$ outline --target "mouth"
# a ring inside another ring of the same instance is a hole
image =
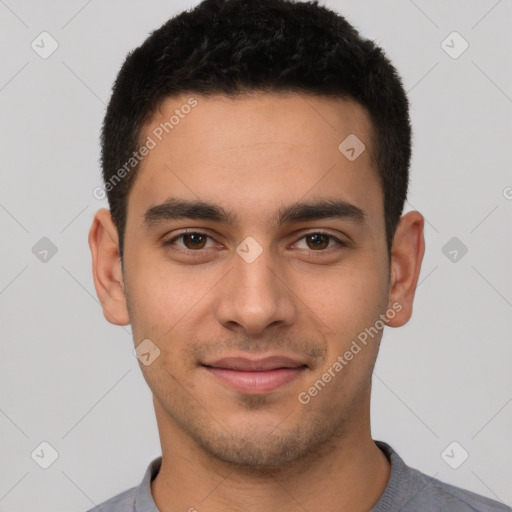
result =
[[[305,363],[283,356],[275,356],[258,359],[250,359],[242,357],[234,357],[224,358],[201,365],[210,375],[223,384],[243,394],[264,394],[272,392],[298,378],[308,367]]]

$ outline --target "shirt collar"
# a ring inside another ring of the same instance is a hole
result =
[[[374,512],[385,512],[394,510],[398,510],[400,496],[406,495],[410,484],[410,470],[394,450],[387,443],[380,441],[374,441],[391,463],[391,473],[390,478],[384,492],[375,506],[372,510]],[[160,469],[162,461],[162,455],[151,461],[147,469],[141,482],[136,491],[134,507],[134,512],[159,512],[154,501],[151,491],[151,483],[157,475]]]
[[[135,495],[134,512],[159,512],[154,501],[151,491],[151,483],[157,475],[160,469],[162,461],[162,456],[159,456],[151,461],[151,462],[147,468],[141,483],[138,487]]]

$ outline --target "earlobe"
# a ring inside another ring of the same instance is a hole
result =
[[[111,323],[117,325],[126,325],[130,323],[124,291],[124,285],[120,257],[117,231],[109,210],[101,209],[96,212],[89,234],[88,240],[92,258],[93,279],[97,295],[102,305],[105,318]]]
[[[388,308],[393,308],[397,313],[387,321],[387,325],[398,328],[408,322],[412,314],[413,302],[425,249],[424,232],[424,218],[418,211],[410,211],[401,218],[394,237],[391,258],[391,277]]]

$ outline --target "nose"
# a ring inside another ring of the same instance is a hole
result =
[[[216,312],[217,320],[227,329],[242,331],[246,335],[258,335],[271,326],[289,327],[296,321],[297,311],[297,298],[294,294],[289,279],[290,270],[276,260],[266,247],[257,258],[251,262],[236,254],[231,261],[233,266],[226,276],[225,281],[219,289],[219,295],[216,305]]]

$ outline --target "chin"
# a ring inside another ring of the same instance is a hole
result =
[[[289,428],[284,432],[283,425],[278,423],[270,428],[268,422],[258,424],[253,421],[250,425],[234,427],[222,427],[216,431],[211,428],[206,436],[204,431],[192,433],[196,441],[206,453],[221,461],[241,467],[267,469],[279,467],[298,462],[305,459],[311,454],[317,451],[320,446],[331,438],[327,425],[320,429],[315,426]]]

